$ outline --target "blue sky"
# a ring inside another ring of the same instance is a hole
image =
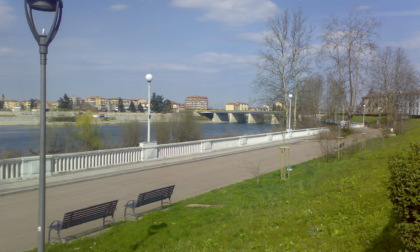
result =
[[[368,9],[380,23],[378,45],[383,46],[399,46],[405,49],[412,63],[420,70],[420,0],[374,0],[370,1],[342,0],[168,0],[64,0],[63,17],[59,32],[49,48],[47,72],[47,101],[56,101],[65,93],[82,97],[94,96],[132,98],[147,98],[147,83],[143,77],[148,73],[153,74],[152,91],[176,102],[184,103],[185,97],[196,95],[209,97],[210,107],[222,109],[227,102],[252,102],[252,83],[256,76],[256,70],[253,64],[262,48],[262,34],[267,31],[266,22],[267,18],[287,8],[301,8],[314,30],[312,43],[317,46],[324,21],[331,15],[346,15],[353,9]],[[4,94],[7,99],[23,100],[33,98],[39,98],[40,72],[38,47],[26,23],[23,0],[0,0],[0,95]],[[40,22],[49,27],[50,21],[46,18]]]

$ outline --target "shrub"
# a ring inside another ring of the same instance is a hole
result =
[[[140,139],[143,134],[143,130],[142,129],[141,124],[138,120],[134,120],[132,121],[128,121],[122,124],[120,133],[123,147],[134,147],[139,145]]]
[[[95,119],[89,114],[81,114],[76,117],[76,126],[78,130],[75,134],[75,139],[79,142],[81,147],[83,151],[96,150],[100,149],[103,145],[98,127]]]
[[[401,235],[401,239],[408,250],[413,251],[420,251],[420,144],[411,144],[409,148],[389,159],[388,164],[391,174],[388,187],[388,196],[393,204],[398,223],[397,228]]]
[[[76,117],[72,116],[58,116],[56,117],[48,117],[47,120],[49,122],[76,122]]]

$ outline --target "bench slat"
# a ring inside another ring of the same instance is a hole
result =
[[[169,186],[167,187],[154,190],[139,194],[137,201],[136,206],[137,207],[155,202],[169,198],[170,199],[173,192],[175,186],[173,185],[174,186]]]
[[[125,206],[124,217],[127,221],[127,209],[131,209],[133,217],[134,215],[137,220],[138,218],[135,212],[135,208],[152,203],[159,201],[161,201],[161,205],[163,208],[163,200],[168,199],[169,199],[169,204],[171,204],[171,196],[172,196],[175,185],[157,189],[139,194],[137,200],[137,201],[132,200],[128,201],[126,205]]]
[[[108,202],[89,207],[81,209],[66,213],[63,219],[62,225],[61,229],[65,229],[71,227],[87,222],[110,216],[114,216],[113,215],[115,211],[118,200]]]

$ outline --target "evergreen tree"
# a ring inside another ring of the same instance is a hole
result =
[[[72,108],[72,102],[68,96],[66,95],[68,94],[64,94],[64,96],[59,98],[58,104],[58,108],[63,109],[67,109],[71,110]]]
[[[166,99],[165,100],[163,103],[163,105],[162,112],[165,113],[171,113],[172,111],[172,102],[170,100]]]
[[[125,109],[122,98],[119,98],[118,103],[118,112],[125,112]]]
[[[140,102],[137,108],[138,111],[141,112],[145,112],[145,111],[141,103]]]
[[[0,109],[4,109],[5,99],[5,95],[3,94],[2,93],[2,97],[0,101]]]
[[[36,100],[34,99],[30,99],[30,109],[32,109],[36,108]]]
[[[159,113],[162,112],[164,105],[164,99],[162,95],[156,95],[156,93],[153,93],[152,96],[150,103],[151,108],[151,112]]]
[[[133,102],[132,100],[129,106],[129,111],[132,112],[136,112],[136,108]]]

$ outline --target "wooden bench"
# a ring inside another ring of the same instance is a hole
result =
[[[112,217],[112,223],[115,223],[114,218],[114,212],[115,212],[118,200],[108,202],[104,203],[77,210],[69,212],[64,215],[63,220],[56,220],[51,223],[49,227],[48,242],[50,242],[50,237],[52,229],[57,231],[57,236],[59,241],[62,242],[62,239],[60,235],[60,231],[71,227],[102,218],[103,220],[103,226],[105,226],[106,220],[105,222],[106,217]]]
[[[141,206],[145,205],[159,201],[161,201],[161,207],[163,208],[165,203],[168,204],[168,203],[163,201],[168,198],[169,202],[169,206],[172,203],[171,198],[175,185],[171,185],[173,186],[170,186],[154,190],[142,193],[139,194],[137,200],[129,200],[125,206],[124,217],[126,221],[127,219],[127,209],[131,209],[132,211],[131,217],[132,216],[134,216],[137,220],[139,216],[135,213],[135,209]]]

